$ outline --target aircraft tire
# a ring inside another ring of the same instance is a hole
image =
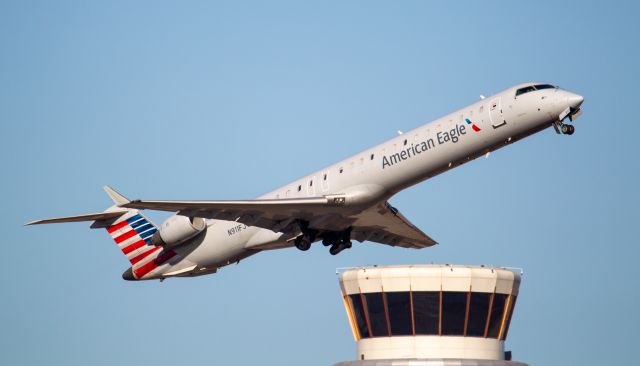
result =
[[[297,249],[302,250],[300,251],[305,251],[309,250],[311,246],[311,242],[307,239],[303,237],[300,237],[296,239],[294,243]]]
[[[335,244],[333,245],[332,245],[329,251],[331,255],[335,255],[334,256],[340,253],[344,248],[341,244]]]

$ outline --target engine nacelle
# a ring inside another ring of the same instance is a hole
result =
[[[174,215],[162,223],[155,234],[151,238],[151,245],[161,246],[166,249],[175,247],[194,237],[206,229],[206,223],[203,218],[195,217],[189,217],[178,215]]]

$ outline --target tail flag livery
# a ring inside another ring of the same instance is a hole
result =
[[[177,253],[173,250],[163,251],[163,247],[151,245],[151,238],[156,231],[157,233],[157,227],[153,224],[137,210],[127,210],[129,211],[117,220],[111,225],[106,227],[106,230],[123,253],[129,260],[132,266],[131,271],[133,278],[128,279],[141,279],[154,270],[164,264]]]
[[[104,228],[131,263],[131,268],[123,274],[123,279],[130,280],[148,279],[153,276],[153,271],[166,264],[177,254],[174,250],[165,250],[160,246],[151,245],[151,238],[158,230],[156,226],[136,209],[124,209],[117,206],[129,202],[129,200],[107,186],[103,188],[116,204],[103,212],[77,216],[64,217],[34,221],[26,225],[30,225],[69,222],[93,221],[91,228]]]

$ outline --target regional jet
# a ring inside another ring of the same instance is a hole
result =
[[[574,133],[574,126],[565,121],[573,121],[580,115],[583,97],[549,84],[527,83],[514,86],[439,118],[287,184],[253,200],[208,200],[196,201],[130,200],[109,187],[104,188],[115,204],[103,212],[35,221],[27,225],[65,222],[92,221],[91,228],[104,228],[127,257],[132,266],[121,275],[126,280],[143,280],[198,276],[215,272],[220,268],[265,250],[294,247],[306,252],[314,242],[323,242],[333,256],[352,246],[352,240],[371,242],[416,249],[432,246],[437,243],[407,219],[388,200],[402,190],[550,127],[560,134],[570,135]],[[176,213],[157,227],[139,211],[144,209],[166,211]]]

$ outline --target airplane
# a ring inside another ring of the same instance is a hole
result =
[[[294,247],[307,251],[313,243],[321,241],[335,255],[352,246],[352,240],[372,242],[417,249],[433,246],[436,242],[412,223],[387,201],[402,190],[550,127],[559,134],[572,135],[575,127],[565,121],[574,121],[581,113],[583,97],[550,84],[530,82],[513,86],[444,116],[287,184],[253,200],[184,201],[130,200],[106,185],[105,190],[115,204],[102,212],[34,221],[26,225],[86,221],[93,221],[90,228],[105,228],[132,265],[121,276],[126,280],[147,280],[197,276],[214,273],[219,269],[265,250]],[[157,226],[139,212],[146,209],[176,213]]]

